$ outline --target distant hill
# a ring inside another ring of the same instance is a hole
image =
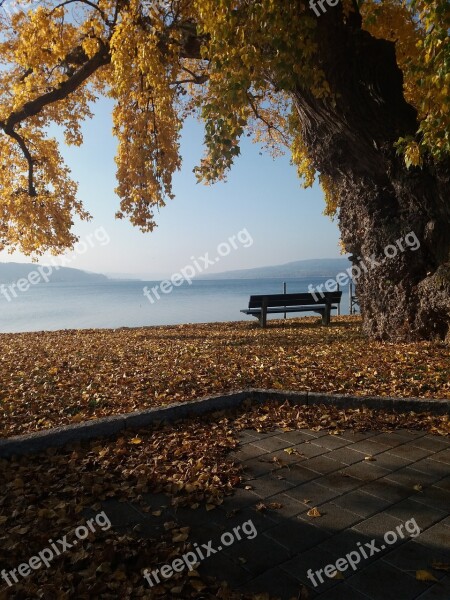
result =
[[[54,267],[50,277],[50,281],[56,283],[60,282],[89,283],[94,283],[102,281],[109,281],[105,275],[92,273],[77,269],[65,267],[58,268]],[[10,284],[22,278],[27,278],[29,273],[37,270],[41,266],[37,263],[22,263],[8,262],[6,263],[0,262],[0,284]]]
[[[288,279],[292,278],[313,277],[335,277],[337,273],[344,271],[352,265],[347,258],[322,259],[313,259],[296,261],[280,265],[241,270],[230,271],[216,274],[206,274],[201,278],[216,279],[252,279],[283,278]]]

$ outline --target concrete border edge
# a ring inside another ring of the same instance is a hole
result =
[[[294,404],[308,406],[321,405],[337,405],[342,408],[355,408],[362,407],[393,412],[426,412],[436,415],[450,414],[450,400],[426,399],[414,398],[368,397],[310,392],[303,392],[267,389],[251,389],[204,397],[199,399],[131,413],[92,420],[80,423],[8,438],[0,438],[0,458],[7,458],[17,455],[35,454],[51,448],[60,447],[72,442],[107,437],[124,430],[131,430],[158,424],[178,421],[211,413],[235,409],[241,407],[246,398],[259,404],[267,400],[289,401]]]

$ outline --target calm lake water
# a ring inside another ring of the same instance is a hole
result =
[[[122,281],[111,281],[91,284],[53,283],[39,283],[9,302],[0,294],[0,331],[5,333],[46,330],[130,327],[245,320],[256,320],[239,312],[247,307],[250,294],[264,294],[283,293],[283,281],[279,279],[240,280],[194,280],[191,285],[185,283],[152,304],[143,294],[143,286],[152,287],[160,282]],[[322,277],[287,280],[287,293],[307,292],[309,283],[315,286],[329,278]],[[341,306],[341,314],[348,314],[348,288],[344,288]],[[298,317],[301,313],[293,315]]]

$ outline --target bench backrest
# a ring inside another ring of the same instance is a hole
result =
[[[318,292],[314,294],[308,293],[281,294],[269,295],[254,295],[250,296],[249,309],[262,307],[263,299],[267,298],[267,307],[303,306],[316,305],[323,305],[327,303],[334,304],[340,304],[342,293],[341,291],[334,291],[332,292]]]

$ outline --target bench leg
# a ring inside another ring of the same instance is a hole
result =
[[[266,328],[267,322],[267,299],[265,298],[262,303],[260,323],[262,328]]]
[[[253,315],[253,316],[257,318],[260,326],[262,328],[266,327],[266,319],[263,319],[263,313],[261,312],[262,313],[257,313]]]
[[[327,305],[322,314],[322,324],[325,326],[329,326],[330,322],[331,307],[328,305]]]

